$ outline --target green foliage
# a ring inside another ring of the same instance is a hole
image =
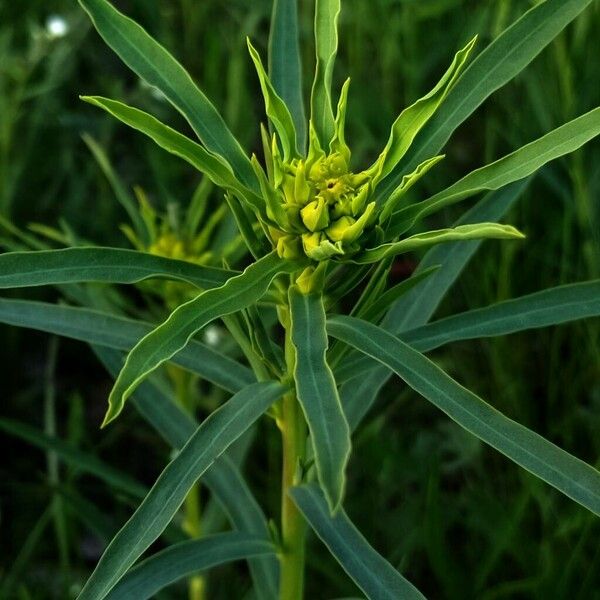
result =
[[[104,0],[79,0],[100,36],[143,83],[115,88],[113,72],[99,83],[125,101],[87,95],[80,97],[135,131],[146,160],[131,194],[127,166],[112,164],[105,120],[87,121],[83,138],[108,189],[130,222],[119,226],[133,250],[88,241],[81,222],[33,223],[28,233],[1,216],[0,288],[39,293],[46,301],[0,298],[0,322],[86,342],[114,378],[102,434],[109,443],[119,434],[128,444],[144,430],[124,408],[127,398],[157,434],[162,472],[150,488],[145,471],[134,477],[96,457],[77,416],[81,401],[74,399],[66,427],[56,428],[56,347],[53,341],[43,379],[43,429],[9,417],[0,420],[4,434],[44,450],[50,505],[37,522],[0,589],[9,598],[44,531],[53,525],[63,574],[69,572],[72,538],[67,516],[111,540],[77,597],[84,599],[150,597],[185,579],[190,600],[212,597],[210,567],[246,559],[255,596],[264,600],[356,593],[356,586],[369,598],[423,598],[410,579],[434,597],[498,597],[523,594],[535,586],[520,524],[531,504],[549,532],[561,521],[554,547],[569,547],[570,560],[553,562],[559,583],[539,588],[565,598],[577,575],[599,560],[583,556],[594,534],[592,516],[600,514],[600,474],[561,446],[595,463],[598,443],[574,445],[580,431],[597,421],[598,328],[576,329],[576,321],[600,316],[598,271],[593,252],[569,239],[567,224],[548,241],[573,246],[574,268],[563,258],[560,271],[537,288],[513,293],[524,269],[555,260],[526,211],[518,215],[528,236],[502,221],[536,178],[564,196],[562,210],[582,228],[594,219],[592,200],[600,171],[586,168],[581,148],[600,133],[598,99],[577,101],[569,52],[585,56],[579,40],[592,37],[583,18],[568,51],[561,32],[592,0],[545,0],[523,14],[510,5],[478,7],[459,33],[487,30],[493,41],[472,59],[476,36],[461,49],[441,78],[431,75],[465,42],[431,46],[431,16],[443,31],[459,2],[390,4],[379,0],[344,14],[340,0],[314,1],[314,69],[308,121],[304,113],[304,64],[313,47],[303,39],[305,15],[295,0],[275,0],[270,6],[231,5],[236,35],[190,35],[195,20],[218,24],[209,6],[182,0],[180,24],[138,2],[130,7],[175,52],[185,47],[194,77],[142,27]],[[562,110],[550,117],[551,94],[519,77],[545,136],[512,103],[501,120],[493,111],[439,155],[451,135],[490,95],[516,77],[550,44]],[[510,365],[531,359],[533,343],[523,353],[503,337],[558,325],[558,339],[586,346],[589,365],[564,366],[561,342],[534,349],[554,366],[545,398],[510,373]],[[547,429],[531,423],[531,411],[547,400],[550,414],[562,389],[586,389],[587,404],[573,396],[566,424]],[[261,134],[263,158],[246,152],[232,129],[253,125],[250,64],[254,63],[268,123],[253,128],[252,149]],[[407,108],[390,116],[372,75],[384,64],[402,85]],[[91,500],[75,486],[84,474],[114,492],[116,507],[104,521],[100,497]],[[343,83],[334,115],[335,61],[353,71],[370,62],[368,85]],[[10,172],[16,119],[0,130],[0,175]],[[378,60],[370,60],[360,32],[377,22],[402,35],[374,37]],[[484,350],[457,361],[454,347],[431,359],[421,353],[480,338]],[[483,192],[490,192],[450,226],[441,211]],[[242,596],[248,592],[245,574],[229,569],[223,597]],[[486,150],[461,164],[459,142],[485,137]],[[472,276],[463,271],[485,239],[508,240],[486,247],[488,272],[475,262]],[[386,145],[376,148],[370,122],[385,120],[393,122]],[[3,178],[0,212],[8,215],[17,180]],[[480,441],[504,454],[533,477],[483,454]],[[261,60],[261,24],[271,11],[267,70]],[[202,48],[218,38],[232,52],[219,62]],[[229,92],[222,114],[209,99],[225,78]],[[309,526],[332,555],[305,551]],[[478,297],[460,305],[460,289],[473,276]],[[496,476],[520,497],[515,507],[499,494]],[[192,131],[178,131],[164,99],[184,117]],[[494,587],[497,572],[525,574],[525,579]],[[452,420],[441,424],[415,396],[423,397]],[[468,550],[448,539],[463,528],[470,533]],[[469,493],[457,499],[458,474],[468,473]],[[547,495],[546,483],[588,510]],[[590,597],[594,575],[579,583],[579,597]],[[457,566],[464,552],[472,553],[473,574]],[[409,386],[382,388],[393,371]],[[255,469],[242,470],[256,428],[258,432],[251,455]],[[137,563],[158,538],[167,547]],[[7,103],[0,79],[0,106],[22,106],[22,97]],[[121,528],[130,503],[143,501]],[[405,264],[411,275],[398,282],[396,272]],[[179,199],[184,189],[190,201],[183,211]],[[550,562],[554,553],[546,547],[538,553]],[[558,173],[569,163],[569,184]],[[428,323],[443,303],[444,316]],[[384,403],[366,419],[380,395]],[[479,397],[494,397],[494,408]],[[31,596],[25,583],[18,594]]]
[[[344,415],[333,375],[326,362],[327,342],[327,334],[325,330],[325,313],[322,296],[314,293],[304,294],[296,287],[292,287],[289,292],[290,300],[291,340],[295,349],[295,365],[294,376],[299,401],[303,409],[311,435],[319,480],[325,493],[331,510],[335,511],[339,508],[344,494],[345,482],[345,468],[350,455],[351,448],[349,428]]]

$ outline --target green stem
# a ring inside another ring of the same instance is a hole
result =
[[[202,535],[202,530],[200,500],[200,484],[196,483],[192,487],[185,499],[184,504],[185,519],[183,525],[184,532],[194,539],[199,539]],[[193,407],[189,393],[191,381],[190,374],[178,367],[169,365],[168,370],[169,375],[174,385],[177,400],[181,407],[188,412],[193,412]],[[188,594],[189,600],[205,600],[206,596],[206,578],[202,575],[196,575],[188,578]]]
[[[56,416],[56,393],[54,373],[56,365],[58,350],[58,338],[53,336],[50,341],[45,378],[44,413],[44,429],[46,434],[53,437],[57,435]],[[57,491],[54,491],[51,503],[52,516],[58,549],[60,567],[67,573],[70,569],[68,537],[62,498]],[[47,454],[47,472],[50,485],[56,488],[60,485],[59,462],[56,452],[50,450]]]
[[[280,600],[301,600],[303,596],[306,524],[302,516],[288,494],[289,488],[299,483],[298,479],[299,467],[304,458],[307,431],[303,413],[294,392],[289,392],[282,400],[280,415],[277,422],[282,436],[283,464],[282,471],[281,508],[281,527],[282,545],[280,557]],[[285,350],[288,377],[292,380],[295,356],[290,336],[289,310],[284,309],[279,310],[280,320],[286,331]]]

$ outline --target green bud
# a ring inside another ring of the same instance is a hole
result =
[[[366,208],[364,212],[356,222],[346,228],[342,234],[342,240],[345,244],[349,244],[357,240],[362,234],[364,230],[369,224],[372,215],[376,205],[376,202],[371,202]]]
[[[342,154],[336,152],[328,157],[326,158],[325,168],[327,169],[328,175],[335,177],[339,177],[348,173],[348,165],[347,161]]]
[[[292,235],[285,235],[278,238],[276,248],[279,256],[284,259],[296,259],[303,256],[301,245],[298,236]]]
[[[284,204],[283,209],[287,216],[288,221],[292,229],[298,232],[305,232],[305,227],[301,218],[300,212],[302,208],[302,205],[294,203],[293,204],[289,203],[290,204]]]
[[[299,161],[296,171],[294,183],[294,192],[295,202],[303,205],[308,202],[311,192],[311,187],[307,181],[306,177],[305,164],[303,161]]]
[[[314,164],[320,161],[325,157],[325,153],[321,146],[315,129],[311,120],[309,123],[309,148],[306,163],[306,172],[309,178]]]
[[[329,258],[335,255],[340,255],[344,254],[341,243],[332,244],[322,233],[316,232],[318,233],[304,234],[302,236],[302,241],[305,254],[310,258],[317,261],[327,260]]]
[[[301,292],[306,295],[323,289],[324,283],[324,278],[326,270],[326,263],[322,263],[315,267],[308,267],[302,271],[302,272],[297,278],[295,282]]]
[[[341,242],[347,229],[354,225],[356,221],[353,217],[348,216],[344,216],[336,220],[332,224],[326,231],[328,237],[335,242]]]
[[[338,219],[343,216],[353,216],[352,204],[353,206],[353,198],[349,196],[344,196],[335,203],[332,208],[331,215],[334,219]]]
[[[371,194],[371,186],[367,184],[362,186],[357,194],[353,197],[352,202],[352,215],[356,216],[363,212],[366,202],[368,198]]]
[[[329,216],[327,204],[324,198],[319,197],[305,206],[300,212],[303,222],[307,229],[312,232],[319,231],[326,228],[329,224]]]

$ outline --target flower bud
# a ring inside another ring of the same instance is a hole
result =
[[[300,241],[297,236],[291,235],[285,235],[278,238],[276,248],[279,256],[284,259],[295,259],[299,258],[303,255]]]
[[[344,216],[336,220],[332,224],[326,231],[328,237],[335,242],[340,242],[343,240],[345,231],[355,223],[355,219],[349,216]]]
[[[322,233],[316,232],[318,233],[304,234],[302,236],[302,241],[305,254],[310,258],[317,261],[326,260],[335,255],[340,255],[345,254],[340,243],[332,244]]]
[[[308,230],[312,232],[319,231],[326,228],[329,224],[329,216],[327,202],[321,197],[319,197],[305,206],[300,212],[304,224]]]

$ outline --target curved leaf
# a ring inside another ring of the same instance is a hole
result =
[[[424,600],[425,597],[388,562],[374,550],[349,519],[342,509],[334,516],[330,515],[323,493],[315,485],[304,485],[290,489],[289,493],[309,524],[343,568],[370,600]]]
[[[416,272],[420,272],[435,265],[441,266],[437,272],[395,303],[386,317],[386,328],[393,332],[405,331],[425,324],[432,316],[447,292],[458,278],[472,257],[482,244],[483,240],[474,240],[451,243],[429,249],[420,262]],[[530,182],[530,178],[513,183],[495,192],[488,193],[456,221],[455,226],[480,222],[499,222],[520,197]]]
[[[256,190],[256,183],[248,158],[216,109],[183,68],[168,51],[152,38],[142,27],[118,11],[107,0],[79,0],[81,5],[89,15],[96,29],[105,41],[129,68],[150,85],[158,88],[173,105],[187,120],[207,148],[211,151],[223,157],[245,185]]]
[[[392,332],[399,333],[426,323],[431,317],[441,301],[480,246],[482,240],[473,240],[452,243],[433,247],[424,255],[417,270],[417,274],[435,265],[440,265],[439,269],[426,280],[395,302],[389,310],[383,322],[383,327]],[[372,360],[373,366],[368,374],[362,374],[343,385],[340,392],[343,406],[352,429],[355,429],[373,404],[379,392],[390,376],[390,371]],[[531,179],[527,179],[510,185],[496,192],[489,193],[461,217],[455,225],[474,223],[481,221],[498,221],[505,215],[513,204],[519,199]]]
[[[83,282],[136,283],[146,279],[159,277],[184,281],[204,289],[221,286],[233,276],[239,275],[239,271],[231,271],[214,267],[201,266],[188,262],[125,249],[100,247],[78,247],[54,250],[0,253],[0,289]]]
[[[302,83],[302,71],[298,25],[298,11],[297,0],[274,0],[273,7],[269,40],[269,72],[271,80],[275,89],[290,110],[294,122],[296,133],[296,148],[303,154],[306,146],[306,120],[304,106]]]
[[[199,427],[182,449],[161,474],[140,506],[111,542],[80,594],[79,600],[101,600],[123,576],[135,561],[166,528],[194,483],[226,449],[268,409],[287,389],[280,384],[273,382],[253,384],[235,395],[221,407],[212,413]]]
[[[245,533],[231,532],[213,535],[201,539],[182,542],[168,548],[148,558],[128,572],[118,584],[106,595],[107,600],[145,600],[152,597],[166,586],[202,570],[241,559],[271,554],[275,554],[275,547],[263,539]]]
[[[296,353],[294,376],[298,399],[304,412],[310,431],[319,481],[326,495],[331,511],[336,511],[342,501],[345,485],[345,470],[351,451],[350,432],[340,401],[335,380],[326,360],[327,342],[327,334],[325,328],[325,313],[322,296],[318,294],[304,295],[295,285],[289,291],[291,323],[291,337]]]
[[[383,184],[379,191],[385,197],[399,184],[403,175],[412,171],[425,160],[439,153],[455,130],[492,94],[515,77],[573,20],[590,4],[593,0],[546,0],[535,5],[507,29],[476,57],[456,83],[440,108],[415,139],[401,164]]]
[[[390,136],[384,149],[375,163],[371,168],[375,174],[375,182],[389,175],[405,154],[418,133],[441,105],[467,62],[469,56],[477,40],[476,36],[461,50],[455,56],[453,62],[435,87],[425,96],[403,110],[392,125]]]
[[[151,324],[90,309],[19,300],[9,300],[0,298],[0,322],[20,327],[26,327],[75,339],[89,343],[128,351],[138,343],[140,339],[151,332],[153,328]],[[172,362],[231,392],[236,392],[256,380],[252,372],[240,363],[200,342],[192,341],[184,350],[172,358]]]
[[[327,146],[334,136],[335,130],[335,121],[332,104],[331,86],[334,66],[338,47],[338,21],[341,10],[341,0],[316,0],[314,28],[316,57],[315,77],[313,83],[311,97],[311,119],[322,146]]]
[[[567,123],[510,154],[486,166],[472,172],[446,189],[428,199],[401,209],[392,216],[391,223],[387,233],[388,237],[395,237],[412,227],[414,223],[428,215],[485,190],[495,190],[531,175],[546,163],[576,150],[600,133],[600,107],[599,107]]]
[[[270,535],[266,518],[238,468],[226,453],[215,460],[202,477],[202,481],[210,490],[227,515],[231,523],[238,531],[247,533],[268,542]],[[147,380],[138,387],[132,398],[137,410],[173,448],[180,450],[194,433],[198,425],[192,417],[168,397],[151,380]],[[277,596],[278,574],[279,563],[275,557],[263,556],[249,559],[249,566],[254,585],[254,591],[261,600],[271,600]],[[106,348],[94,347],[94,351],[112,375],[116,377],[122,367],[124,359],[118,351]]]
[[[167,151],[185,160],[199,171],[203,173],[217,186],[233,191],[243,198],[252,205],[261,206],[262,202],[259,196],[249,189],[237,179],[230,167],[224,160],[178,132],[164,124],[151,115],[121,102],[97,96],[82,96],[81,99],[106,111],[130,127],[148,136],[158,145]]]
[[[587,318],[600,316],[600,280],[561,286],[451,316],[408,331],[400,335],[401,340],[420,352],[427,352],[456,341],[506,335],[517,332],[560,324]],[[335,371],[336,377],[343,382],[365,373],[373,366],[374,361],[365,356],[345,360]]]
[[[247,43],[249,51],[257,72],[265,104],[266,113],[279,135],[282,145],[284,153],[284,160],[287,161],[297,155],[296,146],[296,134],[294,122],[287,106],[275,90],[264,68],[259,54],[248,38]]]
[[[432,362],[420,353],[379,327],[350,317],[335,316],[328,323],[328,330],[335,337],[346,342],[385,365],[403,379],[407,384],[468,431],[508,457],[516,463],[591,511],[600,515],[600,472],[532,431],[508,418],[474,394],[460,385]]]
[[[124,367],[116,381],[109,398],[109,407],[103,423],[103,427],[114,419],[121,411],[127,398],[146,376],[186,346],[194,334],[210,322],[222,316],[236,312],[256,302],[264,295],[273,279],[281,273],[291,273],[298,269],[298,264],[282,260],[273,252],[247,267],[243,273],[228,280],[223,286],[205,291],[194,299],[178,307],[167,320],[139,341],[128,356]]]
[[[456,241],[478,239],[523,239],[525,236],[512,226],[493,223],[479,223],[459,226],[452,228],[423,232],[409,237],[397,242],[382,245],[376,248],[366,250],[355,257],[353,261],[360,264],[374,263],[389,257],[442,243]]]
[[[407,332],[401,336],[404,341],[420,351],[429,351],[451,342],[510,334],[515,332],[555,325],[586,318],[600,316],[600,280],[560,286],[448,317]]]

